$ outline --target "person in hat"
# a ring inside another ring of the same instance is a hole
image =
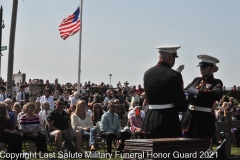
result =
[[[200,60],[199,65],[200,69],[201,77],[196,77],[185,89],[186,93],[186,97],[188,100],[189,105],[189,109],[183,117],[182,122],[182,128],[185,133],[185,137],[196,138],[203,138],[207,139],[207,144],[206,149],[208,149],[210,145],[210,137],[215,136],[215,115],[212,113],[214,104],[215,101],[219,101],[223,96],[222,89],[223,84],[221,80],[214,78],[213,73],[218,71],[218,66],[217,68],[216,63],[220,63],[218,59],[208,55],[199,55],[197,56]]]
[[[181,125],[178,116],[179,112],[186,111],[188,106],[187,101],[184,94],[183,87],[183,81],[181,73],[171,69],[175,65],[175,60],[178,56],[176,51],[182,46],[158,46],[157,49],[159,49],[159,61],[157,65],[151,68],[145,72],[144,77],[144,88],[147,100],[149,104],[149,108],[146,114],[141,132],[146,133],[145,138],[161,138],[182,137]]]
[[[130,87],[127,85],[129,84],[127,80],[125,83],[124,81],[124,84],[123,89],[124,87],[126,91],[129,92],[130,91]]]

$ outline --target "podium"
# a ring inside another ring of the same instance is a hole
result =
[[[157,159],[177,159],[181,158],[190,159],[200,159],[211,158],[211,152],[207,152],[206,144],[206,140],[204,139],[192,138],[161,138],[157,139],[134,139],[126,140],[125,142],[124,153],[122,158],[125,160],[130,159],[140,159],[144,160]]]

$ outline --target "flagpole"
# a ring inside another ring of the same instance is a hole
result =
[[[79,53],[78,68],[78,76],[77,91],[78,95],[80,95],[80,82],[81,68],[81,47],[82,33],[82,16],[83,12],[82,7],[83,9],[82,5],[83,7],[83,1],[81,0],[80,4],[81,2],[80,11],[80,27],[79,42]]]

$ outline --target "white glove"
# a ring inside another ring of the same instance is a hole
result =
[[[187,89],[188,92],[195,95],[198,95],[199,90],[195,89],[197,88],[191,87]]]
[[[176,70],[177,72],[181,73],[184,68],[184,65],[180,65]]]

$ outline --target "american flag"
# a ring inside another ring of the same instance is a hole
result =
[[[78,7],[76,11],[71,15],[64,19],[63,20],[59,26],[60,35],[63,40],[64,40],[70,36],[74,35],[76,33],[80,30],[80,21],[79,17],[80,13],[80,8]]]

